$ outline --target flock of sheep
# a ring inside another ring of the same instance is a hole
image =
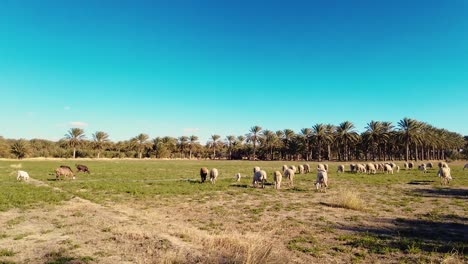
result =
[[[75,179],[75,175],[73,171],[70,167],[65,165],[62,165],[54,170],[55,174],[56,180],[60,180],[61,176],[63,178],[70,178]],[[19,181],[23,180],[26,181],[30,179],[29,174],[25,171],[21,170],[17,170],[17,180]],[[88,167],[84,165],[76,164],[77,172],[81,172],[88,173],[89,175],[90,172]]]
[[[293,165],[291,166],[283,165],[281,169],[282,173],[278,170],[273,172],[273,176],[274,186],[275,189],[280,189],[282,181],[283,176],[288,179],[291,186],[293,186],[294,177],[296,173],[301,174],[305,174],[311,172],[309,164],[304,164],[297,167]],[[316,189],[320,191],[325,191],[328,186],[328,164],[319,164],[317,168],[317,179],[315,183]],[[263,189],[267,180],[267,175],[266,171],[262,170],[257,166],[253,168],[252,186],[257,187],[260,183]],[[216,168],[209,170],[205,167],[201,167],[200,172],[201,182],[204,183],[209,173],[211,183],[214,184],[219,173]],[[240,181],[241,177],[242,177],[240,173],[235,174],[236,181]]]

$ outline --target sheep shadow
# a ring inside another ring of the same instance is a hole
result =
[[[414,185],[429,185],[435,181],[429,180],[414,180],[412,181],[407,184]]]
[[[468,254],[468,232],[467,217],[442,216],[436,220],[424,219],[406,219],[398,218],[393,220],[383,219],[376,219],[375,222],[386,223],[386,227],[382,228],[359,226],[340,226],[338,229],[349,231],[357,233],[356,237],[347,241],[347,245],[363,247],[373,252],[385,254],[384,252],[389,249],[394,250],[407,251],[416,248],[422,252],[430,253],[437,252],[449,253],[455,250],[460,254],[464,255]],[[365,243],[365,241],[372,241],[372,243]]]
[[[418,195],[425,197],[440,197],[453,198],[464,199],[468,199],[468,189],[464,189],[444,188],[437,188],[435,189],[418,189],[412,190],[412,192]]]

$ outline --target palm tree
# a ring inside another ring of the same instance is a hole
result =
[[[143,150],[145,149],[147,142],[147,141],[149,138],[150,137],[146,134],[145,134],[142,133],[135,137],[131,140],[135,145],[137,149],[138,153],[139,159],[142,159]]]
[[[304,128],[302,129],[301,130],[301,135],[300,133],[301,138],[304,142],[304,144],[306,148],[306,154],[305,156],[307,161],[309,161],[310,153],[310,142],[312,134],[312,129],[308,128]]]
[[[382,136],[381,140],[384,146],[383,157],[384,157],[383,160],[386,161],[387,159],[387,145],[389,141],[392,137],[394,134],[394,130],[393,132],[394,127],[391,122],[382,122]]]
[[[234,144],[236,139],[235,136],[231,135],[228,135],[226,138],[228,145],[229,157],[230,161],[232,158],[232,152],[233,144]]]
[[[260,126],[254,126],[249,129],[250,134],[250,138],[253,143],[253,160],[257,159],[256,158],[256,145],[258,141],[258,133],[260,133],[262,129]]]
[[[12,144],[10,152],[15,155],[18,159],[21,159],[25,157],[29,154],[31,150],[30,145],[28,141],[23,139],[20,139]]]
[[[189,158],[192,159],[192,153],[193,145],[197,143],[198,139],[198,136],[193,135],[189,137]]]
[[[399,128],[402,133],[404,144],[405,142],[405,147],[406,151],[405,158],[406,161],[409,161],[410,145],[410,144],[415,143],[416,140],[418,136],[419,130],[421,128],[421,124],[419,121],[405,117],[405,118],[399,121],[398,124]]]
[[[109,135],[106,133],[101,131],[97,131],[92,135],[94,143],[93,145],[94,149],[98,150],[97,158],[99,159],[100,157],[100,155],[105,143],[109,142]]]
[[[270,153],[270,160],[273,160],[273,148],[277,140],[276,134],[273,131],[269,130],[265,130],[262,132],[265,143],[265,145],[269,151]]]
[[[353,144],[359,141],[359,134],[355,131],[355,127],[353,123],[348,121],[343,121],[345,122],[340,123],[336,129],[335,132],[335,136],[340,143],[343,147],[342,157],[340,157],[340,160],[350,160],[350,151],[349,144]]]
[[[382,123],[379,121],[372,121],[366,125],[366,130],[363,135],[366,141],[371,145],[372,151],[372,158],[375,162],[376,158],[376,149],[378,146],[382,138],[383,130]]]
[[[284,150],[286,155],[286,159],[288,159],[288,154],[293,154],[291,150],[290,145],[295,135],[294,131],[290,129],[284,129],[281,137],[283,142]],[[292,155],[290,155],[289,158],[290,160]],[[278,135],[278,132],[277,133]]]
[[[73,157],[75,160],[76,156],[76,147],[80,145],[82,141],[85,137],[84,132],[84,130],[80,128],[71,128],[65,136],[65,139],[68,141],[68,145],[73,148]]]
[[[334,142],[334,136],[335,126],[330,124],[328,124],[324,127],[326,127],[326,134],[325,141],[327,144],[327,160],[330,161],[331,159],[331,146]]]
[[[317,124],[312,127],[312,135],[315,140],[317,143],[318,150],[317,151],[318,155],[318,159],[319,163],[321,161],[321,157],[322,143],[326,140],[327,136],[326,126],[323,124]]]
[[[186,148],[186,145],[189,139],[187,136],[182,136],[178,138],[180,152],[181,154],[181,159],[183,155],[184,159],[185,157],[184,152]]]
[[[216,148],[218,143],[217,141],[219,140],[220,136],[215,134],[213,135],[211,135],[212,142],[213,154],[213,159],[217,158],[216,157]]]

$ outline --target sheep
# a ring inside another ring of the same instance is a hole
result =
[[[441,167],[439,170],[438,175],[441,179],[441,184],[443,185],[447,185],[452,178],[451,175],[451,171],[449,167]]]
[[[432,169],[433,167],[433,163],[432,162],[428,162],[426,165],[426,167]]]
[[[343,165],[338,165],[337,173],[344,173],[345,171],[345,166]]]
[[[254,173],[252,185],[255,186],[257,186],[259,181],[260,182],[262,183],[262,188],[264,188],[265,183],[267,179],[267,173],[263,170],[261,170]]]
[[[438,165],[439,168],[448,168],[449,167],[447,163],[445,162],[439,162]]]
[[[260,171],[260,167],[256,166],[253,168],[253,173],[255,173],[259,171]]]
[[[210,174],[210,180],[212,184],[215,184],[216,178],[217,178],[219,174],[217,169],[216,168],[212,168],[214,169],[211,169]]]
[[[322,192],[322,188],[325,193],[328,186],[328,178],[327,171],[319,169],[317,172],[317,177],[315,185],[316,185],[316,190]]]
[[[427,171],[426,164],[422,163],[424,164],[422,164],[418,166],[418,170],[422,171],[424,173],[428,172]]]
[[[317,165],[317,170],[325,170],[325,165],[320,163],[320,164]]]
[[[351,164],[349,165],[350,167],[350,172],[356,172],[357,170],[357,165],[355,164]]]
[[[465,163],[463,170],[468,169],[468,162],[466,165]]]
[[[288,167],[287,165],[283,165],[282,168],[283,174],[284,172],[285,171],[289,168]]]
[[[281,186],[282,178],[281,172],[279,171],[275,171],[273,174],[273,178],[275,186],[275,189],[279,190]]]
[[[288,169],[284,172],[284,176],[290,181],[291,186],[294,186],[293,183],[295,173],[292,169]]]
[[[357,164],[356,167],[356,171],[359,173],[366,173],[366,169],[364,165],[362,164]]]
[[[304,173],[306,174],[312,172],[310,170],[310,166],[311,165],[307,164],[302,165],[304,166]]]
[[[391,162],[392,163],[387,163],[394,169],[397,165],[395,163]]]
[[[385,170],[387,174],[389,173],[393,174],[393,169],[389,164],[385,164],[384,168],[384,172]]]
[[[29,175],[26,171],[18,170],[17,173],[17,181],[23,180],[25,181],[29,180]]]
[[[302,165],[298,165],[298,170],[299,174],[304,174],[304,166]]]
[[[200,170],[201,183],[204,183],[206,181],[206,177],[207,177],[209,171],[208,170],[206,167],[202,167]]]
[[[238,172],[235,176],[237,182],[240,182],[241,178],[241,174],[239,173]]]
[[[72,179],[76,179],[75,178],[73,171],[69,168],[65,167],[60,167],[55,170],[56,181],[60,179],[60,176],[67,177],[72,177]]]
[[[295,174],[297,171],[297,170],[295,166],[293,165],[292,165],[288,168],[291,169],[294,171]]]
[[[413,162],[409,162],[408,165],[409,169],[412,170],[414,166],[414,163]]]
[[[77,173],[81,171],[82,172],[87,173],[89,174],[90,172],[88,167],[84,165],[76,164],[75,165],[77,169]]]
[[[366,166],[366,169],[368,174],[373,173],[371,174],[376,174],[377,170],[376,172],[376,168],[374,164],[370,163],[369,162]]]

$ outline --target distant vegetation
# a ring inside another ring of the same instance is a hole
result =
[[[182,136],[178,138],[166,136],[152,139],[146,134],[140,134],[128,140],[115,142],[110,141],[108,133],[101,131],[95,132],[89,140],[85,136],[85,131],[79,128],[73,128],[69,130],[62,140],[57,142],[41,139],[26,140],[6,139],[0,136],[0,158],[46,157],[69,158],[75,157],[104,158],[200,158],[223,159],[294,160],[338,160],[342,161],[355,160],[416,160],[439,159],[468,159],[468,151],[461,151],[468,148],[468,137],[412,119],[404,118],[394,125],[390,122],[371,121],[367,125],[364,132],[358,133],[353,123],[348,121],[343,122],[336,126],[329,124],[317,124],[309,128],[304,128],[297,133],[290,129],[274,131],[257,126],[251,127],[246,135],[228,135],[223,138],[219,135],[213,134],[208,142],[204,145],[200,143],[197,136]]]

